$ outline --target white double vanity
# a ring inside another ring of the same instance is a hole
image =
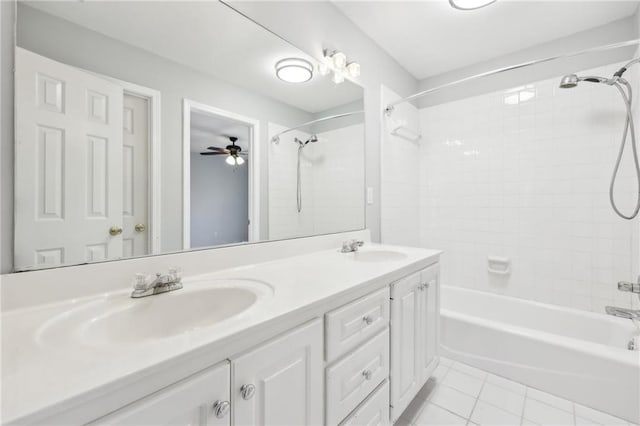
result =
[[[3,276],[2,349],[3,421],[9,424],[62,424],[337,425],[381,425],[393,423],[415,396],[438,364],[439,251],[373,244],[367,241],[357,252],[340,253],[340,240],[352,238],[369,239],[366,231],[341,234],[72,267]],[[183,289],[135,300],[124,278],[140,268],[158,268],[181,265],[184,270]],[[94,280],[96,287],[79,287]]]

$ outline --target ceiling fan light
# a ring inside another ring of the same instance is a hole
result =
[[[482,8],[487,6],[497,1],[498,0],[449,0],[450,5],[454,8],[460,10],[474,10]]]
[[[236,156],[236,163],[237,165],[241,165],[245,163],[245,161],[242,157],[238,156],[237,158]]]
[[[230,155],[226,158],[225,162],[229,165],[233,166],[236,165],[236,161],[234,157],[231,155]]]
[[[275,66],[276,76],[281,80],[290,83],[303,83],[309,81],[313,76],[313,67],[311,63],[303,59],[297,58],[288,58],[278,61]]]

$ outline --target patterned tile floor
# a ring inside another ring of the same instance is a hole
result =
[[[572,425],[615,425],[634,426],[626,421],[518,383],[461,363],[446,359],[442,359],[434,374],[400,418],[393,426],[452,425],[555,425],[559,426]]]

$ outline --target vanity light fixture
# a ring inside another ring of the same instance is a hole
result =
[[[346,76],[353,78],[360,77],[360,65],[356,62],[349,62],[345,54],[339,51],[324,49],[324,58],[318,67],[318,71],[321,75],[325,76],[333,72],[332,81],[337,84],[344,82]]]
[[[474,10],[482,8],[487,6],[496,2],[498,0],[449,0],[450,5],[454,8],[460,10]]]
[[[290,83],[303,83],[309,81],[313,76],[313,66],[309,61],[299,58],[286,58],[277,62],[275,66],[277,77],[281,80]]]

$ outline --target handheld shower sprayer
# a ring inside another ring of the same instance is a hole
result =
[[[609,197],[610,203],[615,213],[623,219],[631,220],[635,218],[640,211],[640,161],[638,156],[638,152],[632,108],[632,87],[622,76],[627,70],[632,65],[640,62],[640,58],[636,58],[614,73],[613,77],[609,79],[602,77],[592,76],[580,77],[575,74],[565,75],[561,80],[559,87],[567,89],[577,87],[580,82],[601,83],[616,87],[621,95],[625,104],[626,110],[626,119],[619,151],[610,182],[609,189]],[[614,189],[623,155],[629,134],[632,142],[630,142],[635,169],[638,190],[635,207],[629,215],[622,213],[619,208],[614,198]]]

